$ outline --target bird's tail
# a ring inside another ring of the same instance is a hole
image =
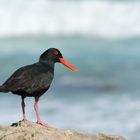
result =
[[[2,86],[1,84],[0,88],[0,92],[8,92],[3,84]]]

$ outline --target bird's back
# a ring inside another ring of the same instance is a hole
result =
[[[28,96],[34,96],[42,94],[48,89],[53,79],[53,72],[52,68],[48,67],[50,66],[44,65],[40,63],[36,63],[34,64],[22,67],[15,72],[0,88],[0,91],[5,92],[11,91],[12,92],[15,94],[23,95]]]

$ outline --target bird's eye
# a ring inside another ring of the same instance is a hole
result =
[[[58,55],[60,53],[58,51],[54,51],[53,53],[54,55]]]

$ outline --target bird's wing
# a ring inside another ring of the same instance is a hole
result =
[[[30,94],[34,92],[36,92],[44,88],[44,89],[49,87],[48,86],[51,84],[53,78],[53,74],[49,71],[44,71],[44,69],[40,69],[39,67],[35,65],[34,67],[32,64],[32,67],[30,66],[23,67],[17,70],[3,85],[10,91],[15,91],[22,90]]]

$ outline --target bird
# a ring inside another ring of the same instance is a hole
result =
[[[39,109],[38,104],[40,96],[42,96],[49,88],[51,84],[54,77],[54,71],[55,63],[60,63],[64,65],[73,71],[77,71],[77,68],[76,68],[66,60],[64,58],[59,50],[55,48],[50,48],[48,49],[40,55],[39,60],[39,61],[33,64],[24,66],[16,70],[0,87],[0,92],[7,93],[5,92],[10,92],[13,94],[15,94],[21,96],[21,103],[23,119],[20,121],[26,121],[25,108],[25,101],[24,101],[26,97],[35,97],[34,108],[37,120],[37,122],[35,123],[45,126],[47,126],[47,124],[43,123],[39,114]]]

